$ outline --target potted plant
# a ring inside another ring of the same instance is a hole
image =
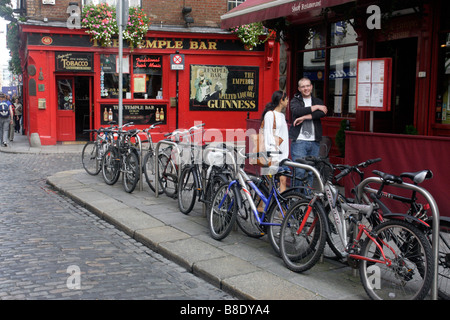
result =
[[[349,120],[342,120],[340,124],[340,128],[337,133],[335,139],[336,145],[338,148],[341,157],[345,157],[345,131],[349,131],[350,129],[350,124]]]
[[[255,47],[266,42],[270,38],[272,37],[274,32],[266,27],[260,22],[253,23],[240,26],[230,29],[231,33],[236,34],[244,45],[247,50],[251,50]]]

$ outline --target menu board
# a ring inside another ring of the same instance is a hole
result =
[[[375,58],[373,59],[358,59],[357,66],[356,106],[356,109],[360,111],[390,111],[391,105],[391,92],[392,58]]]

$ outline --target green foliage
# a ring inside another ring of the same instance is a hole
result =
[[[106,47],[111,45],[113,37],[118,35],[119,31],[116,19],[116,12],[115,8],[105,3],[101,3],[97,5],[88,5],[83,8],[81,26],[87,30],[86,33],[90,34],[92,39],[97,40],[100,46]],[[129,10],[129,16],[128,21],[123,32],[123,38],[129,41],[130,47],[133,48],[137,47],[147,32],[150,24],[150,20],[144,12],[140,8],[132,7]]]
[[[412,125],[406,125],[405,130],[405,134],[414,135],[418,135],[418,130]]]
[[[340,128],[337,133],[335,139],[336,146],[338,147],[339,151],[341,156],[345,156],[345,132],[346,130],[350,130],[350,127],[348,123],[347,124],[348,120],[342,120],[340,124]]]
[[[230,31],[238,36],[242,43],[250,49],[257,46],[257,45],[265,43],[273,34],[272,30],[268,29],[260,22],[256,22],[254,23],[248,24],[229,29]]]

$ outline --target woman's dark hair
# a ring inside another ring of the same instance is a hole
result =
[[[270,102],[266,105],[261,117],[261,121],[263,120],[265,115],[268,111],[272,111],[278,106],[280,102],[286,98],[286,92],[279,90],[273,93],[271,102]]]

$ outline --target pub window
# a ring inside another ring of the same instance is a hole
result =
[[[100,79],[101,97],[105,99],[118,99],[119,79],[119,66],[118,55],[109,54],[100,56],[101,64],[101,70]],[[124,55],[123,60],[123,94],[122,98],[128,99],[132,97],[130,95],[131,91],[130,85],[129,62],[129,57]]]
[[[356,33],[350,23],[342,21],[332,23],[314,26],[302,29],[299,33],[299,50],[297,54],[297,80],[303,77],[309,78],[314,86],[314,90],[313,94],[324,101],[328,108],[328,116],[343,117],[355,117],[356,76],[356,64],[358,52],[357,50]]]
[[[441,34],[439,43],[440,47],[439,53],[438,76],[438,92],[436,107],[436,123],[446,124],[450,124],[450,32],[446,32]]]
[[[162,87],[162,56],[158,55],[133,55],[133,95],[135,99],[162,99],[163,94]]]
[[[240,4],[246,1],[244,0],[228,0],[228,11],[229,11],[236,7]]]

